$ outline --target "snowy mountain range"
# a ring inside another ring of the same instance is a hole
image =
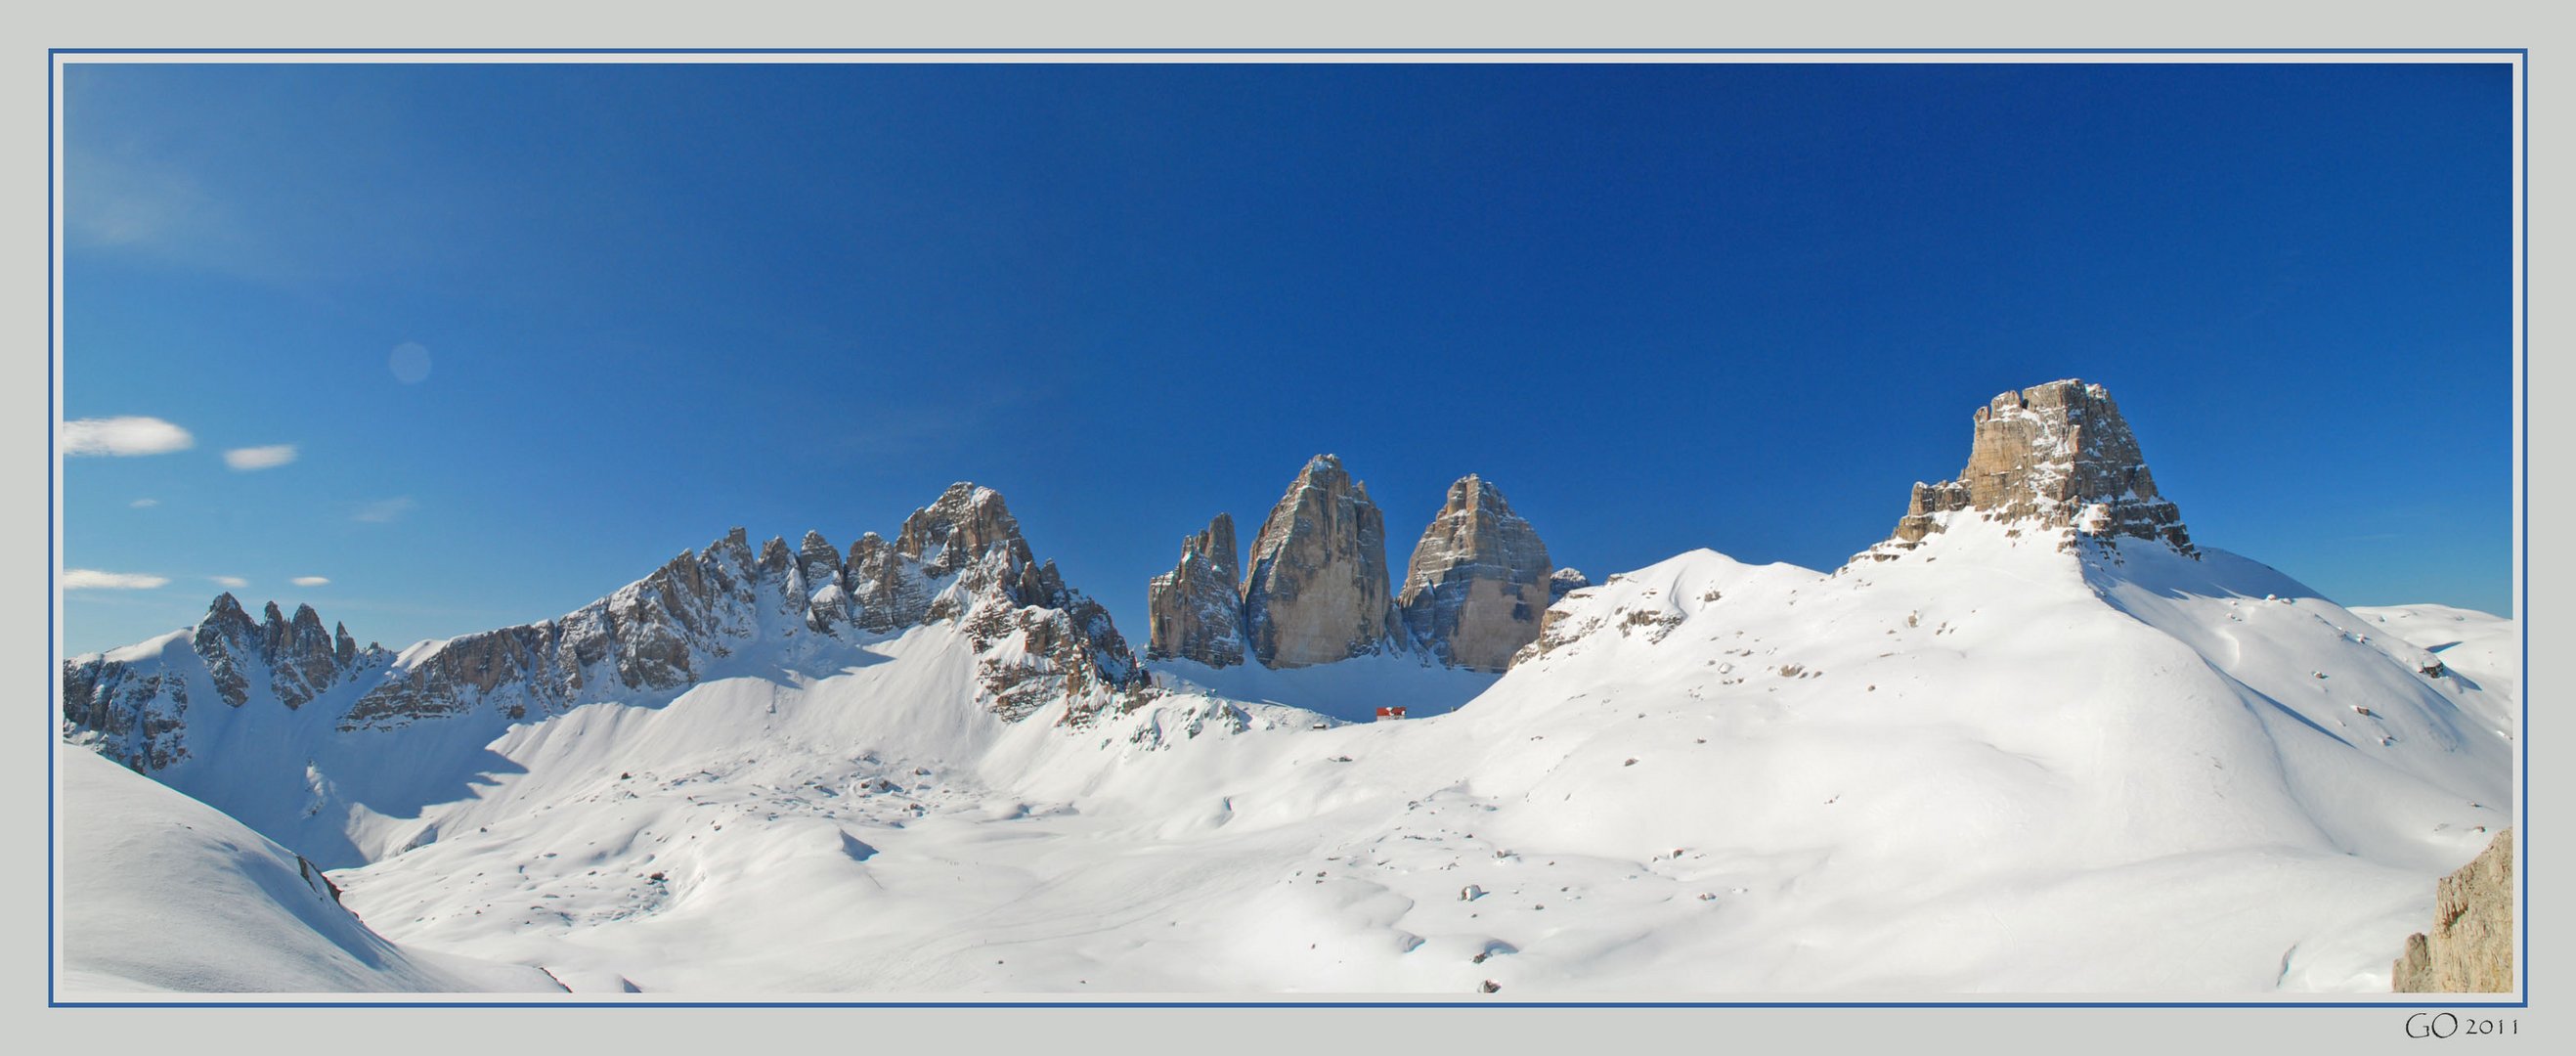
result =
[[[2271,568],[2194,541],[2103,388],[2068,380],[2001,395],[1974,413],[1970,459],[1958,480],[1918,485],[1890,537],[1828,573],[1697,550],[1593,584],[1554,565],[1536,531],[1480,476],[1458,481],[1396,578],[1381,512],[1332,455],[1304,466],[1243,557],[1222,514],[1152,584],[1141,660],[1097,604],[1033,555],[998,493],[958,483],[887,538],[750,545],[741,529],[561,618],[386,651],[271,604],[256,621],[228,594],[193,628],[63,663],[62,721],[63,759],[62,981],[69,990],[554,990],[711,995],[1413,993],[1472,997],[2385,992],[2391,957],[2430,912],[2433,879],[2470,860],[2512,819],[2519,659],[2511,622],[2436,606],[2346,610]],[[222,945],[264,951],[213,972]]]

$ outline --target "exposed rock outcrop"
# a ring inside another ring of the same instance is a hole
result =
[[[1557,568],[1551,574],[1549,580],[1549,601],[1550,605],[1574,591],[1586,588],[1593,585],[1587,576],[1578,569],[1568,568]]]
[[[375,646],[359,649],[344,627],[328,633],[309,606],[288,618],[273,604],[256,624],[229,594],[220,596],[194,630],[154,655],[111,660],[103,654],[64,662],[64,733],[144,771],[185,760],[184,730],[192,683],[232,708],[270,701],[295,709],[328,699],[340,731],[377,730],[482,711],[510,720],[557,713],[587,702],[673,695],[758,643],[761,663],[799,664],[840,642],[947,620],[963,629],[976,652],[978,693],[992,710],[1016,722],[1056,699],[1068,700],[1065,721],[1081,725],[1105,708],[1132,708],[1149,691],[1136,662],[1103,607],[1065,586],[1053,563],[1036,561],[998,493],[961,482],[908,518],[894,543],[867,533],[843,557],[817,532],[794,547],[775,537],[755,551],[739,527],[700,551],[685,551],[648,576],[563,617],[425,644],[401,659]]]
[[[2187,556],[2197,556],[2176,506],[2159,495],[2133,435],[2104,387],[2069,379],[1999,395],[1975,413],[1972,451],[1967,465],[1956,480],[1915,485],[1908,510],[1889,539],[1861,556],[1891,560],[1945,529],[1954,517],[1970,514],[2007,524],[2016,533],[2057,533],[2061,549],[2073,551],[2085,540],[2108,546],[2123,537],[2159,542]]]
[[[272,601],[265,608],[266,621],[263,627],[263,655],[270,664],[272,693],[289,708],[299,708],[334,683],[342,672],[332,636],[324,630],[318,615],[309,605],[299,605],[290,621],[282,620],[278,606]]]
[[[1401,621],[1390,595],[1383,516],[1362,483],[1353,481],[1335,455],[1325,454],[1311,458],[1269,515],[1252,546],[1243,592],[1248,653],[1269,668],[1290,668],[1321,664],[1400,647]]]
[[[848,622],[850,598],[845,582],[845,565],[839,553],[818,531],[808,531],[801,541],[797,556],[802,593],[807,603],[808,626],[817,632],[829,633]]]
[[[2501,830],[2479,857],[2437,882],[2433,931],[2412,934],[2392,968],[2392,992],[2510,993],[2514,990],[2515,936],[2513,921],[2515,857],[2512,829]]]
[[[1219,668],[1244,663],[1243,602],[1238,585],[1240,577],[1235,530],[1230,514],[1219,513],[1205,530],[1184,539],[1182,553],[1173,571],[1152,579],[1148,592],[1149,634],[1145,656],[1149,659],[1184,659]]]
[[[323,630],[320,618],[310,606],[299,606],[290,619],[273,602],[264,607],[264,621],[254,622],[230,593],[218,594],[199,623],[185,635],[164,639],[158,651],[120,650],[118,659],[101,654],[67,660],[63,667],[63,717],[67,730],[81,734],[98,750],[137,769],[160,769],[187,758],[186,716],[193,701],[211,699],[233,708],[247,705],[256,694],[293,710],[382,666],[392,658],[379,647],[359,648],[342,627],[336,635]]]
[[[1507,668],[1515,652],[1537,638],[1543,613],[1549,605],[1552,569],[1546,548],[1527,521],[1511,510],[1500,490],[1472,473],[1452,484],[1443,507],[1422,535],[1412,555],[1398,604],[1406,630],[1418,645],[1446,665],[1497,673]]]

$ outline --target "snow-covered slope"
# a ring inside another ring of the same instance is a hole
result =
[[[265,623],[253,622],[229,594],[217,597],[201,624],[120,649],[64,661],[64,737],[133,766],[335,869],[375,859],[434,837],[437,807],[467,799],[517,765],[487,747],[508,730],[595,703],[657,707],[699,685],[737,678],[795,682],[882,660],[872,646],[918,626],[961,631],[970,651],[942,668],[941,700],[1014,721],[1052,703],[1068,725],[1131,706],[1146,679],[1101,606],[1063,584],[1051,562],[1037,562],[997,493],[962,482],[908,518],[894,543],[868,532],[842,557],[815,532],[794,549],[777,537],[755,550],[740,529],[575,612],[548,621],[415,644],[397,654],[341,638],[337,653],[309,607],[289,622],[272,603]]]
[[[60,845],[61,961],[56,981],[62,996],[74,1000],[123,993],[175,991],[191,992],[508,991],[562,992],[539,970],[404,950],[378,936],[341,905],[321,870],[220,813],[89,752],[59,745],[55,754],[64,802],[74,808]]]
[[[2425,604],[2403,606],[2355,607],[2349,611],[2377,625],[2383,632],[2429,651],[2466,684],[2482,685],[2500,699],[2517,699],[2522,642],[2516,621],[2483,612],[2441,605]]]
[[[1453,711],[1491,686],[1501,676],[1448,666],[1416,653],[1391,653],[1350,658],[1330,664],[1302,668],[1272,669],[1250,664],[1216,668],[1186,660],[1146,661],[1155,685],[1168,692],[1211,696],[1232,701],[1276,704],[1313,712],[1339,721],[1372,722],[1379,707],[1403,706],[1414,719]]]
[[[894,567],[856,559],[799,583],[857,584],[692,664],[686,684],[624,692],[609,684],[517,716],[488,706],[387,727],[339,728],[334,698],[189,713],[188,760],[154,772],[313,856],[336,853],[344,901],[405,947],[544,967],[573,988],[690,994],[1363,993],[1643,996],[2070,993],[2140,996],[2383,990],[2401,942],[2431,913],[2432,880],[2473,857],[2513,814],[2513,631],[2422,610],[2346,611],[2271,568],[2191,541],[2100,389],[2068,381],[2000,397],[1982,414],[1966,481],[1921,486],[1895,537],[1831,574],[1695,551],[1567,593],[1505,675],[1477,675],[1383,655],[1288,671],[1170,662],[1062,682],[1064,609],[1023,603],[1067,592],[959,591],[939,558]],[[109,697],[199,655],[182,635],[88,669]],[[870,630],[867,614],[923,591],[969,600]],[[1036,575],[1018,550],[986,548],[988,587]],[[1355,723],[1383,704],[1406,704],[1414,719]],[[992,518],[957,517],[949,538],[979,536]],[[413,649],[388,670],[420,670],[432,651]]]
[[[957,705],[962,688],[918,681],[966,647],[934,627],[885,645],[883,660],[810,682],[723,680],[655,709],[599,705],[514,731],[491,746],[516,771],[441,817],[438,841],[341,875],[350,900],[402,940],[680,992],[1394,992],[1538,994],[2185,993],[2385,989],[2389,952],[2429,911],[2429,880],[2471,856],[2508,815],[2509,735],[2465,716],[2514,710],[2454,678],[2421,674],[2422,655],[2267,568],[2209,549],[2197,561],[2136,543],[2082,555],[1971,523],[1900,557],[1827,574],[1694,552],[1574,594],[1558,607],[1549,641],[1472,702],[1437,718],[1314,729],[1307,713],[1171,695],[1075,736],[1042,720],[1009,725]]]

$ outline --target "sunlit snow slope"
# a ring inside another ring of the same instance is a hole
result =
[[[508,732],[489,749],[509,762],[469,799],[436,810],[437,841],[340,876],[370,920],[406,941],[683,992],[1310,992],[1555,993],[2183,993],[2385,989],[2390,951],[2430,913],[2430,879],[2472,856],[2509,813],[2510,703],[2454,677],[2423,674],[2431,655],[2264,567],[2214,550],[2195,561],[2150,544],[2072,554],[1967,523],[1900,558],[1826,575],[1694,551],[1561,602],[1551,641],[1474,701],[1440,718],[1316,728],[1306,713],[1174,695],[1079,732],[1039,715],[1011,725],[964,707],[962,644],[937,627],[914,631],[828,679],[716,681],[659,708],[598,705]]]
[[[73,999],[133,992],[562,991],[539,970],[403,950],[375,934],[334,899],[321,871],[222,814],[85,750],[56,747],[63,801],[78,805],[60,848],[62,972],[56,977],[60,995]]]

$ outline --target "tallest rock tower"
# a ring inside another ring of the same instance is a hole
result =
[[[1382,651],[1401,634],[1401,618],[1392,605],[1383,516],[1361,482],[1354,482],[1335,455],[1325,454],[1311,458],[1267,518],[1252,545],[1244,589],[1244,634],[1250,655],[1273,669],[1309,666]]]

